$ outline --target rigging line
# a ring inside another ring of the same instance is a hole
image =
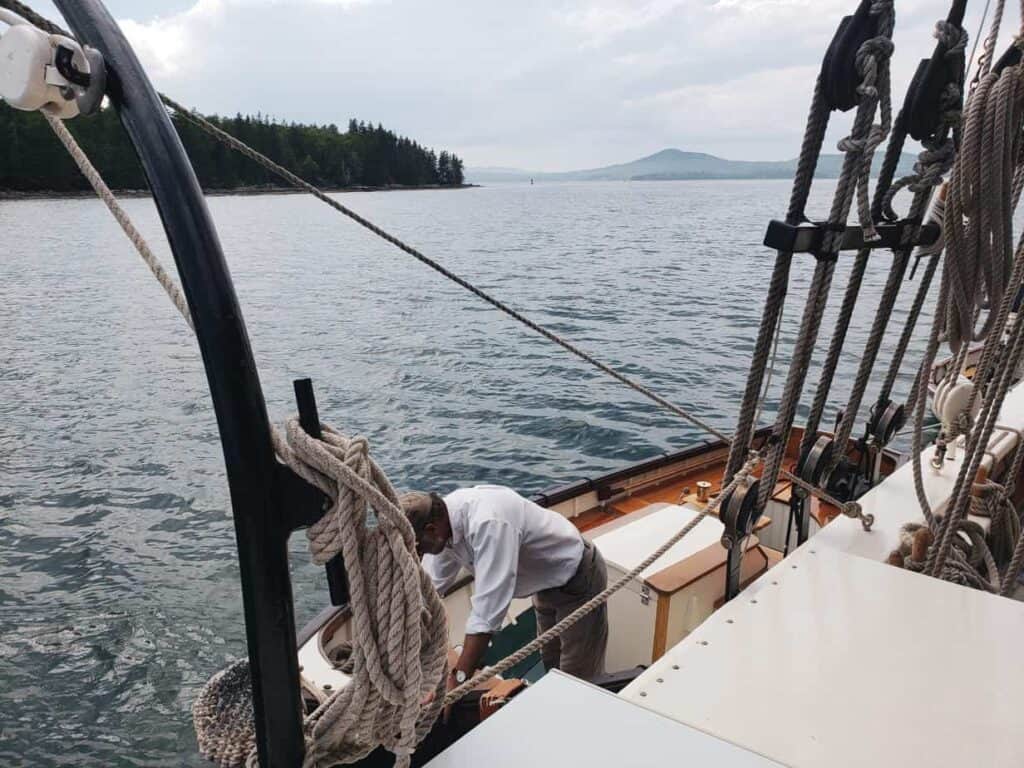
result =
[[[61,120],[45,111],[40,111],[79,169],[91,185],[149,268],[151,272],[194,333],[196,329],[186,300],[180,289],[152,251],[148,244],[119,203],[99,173]]]
[[[373,233],[525,326],[561,347],[570,353],[696,426],[728,443],[731,439],[726,433],[653,391],[643,384],[602,362],[552,331],[528,318],[518,311],[479,288],[412,246],[388,232],[328,195],[318,188],[175,101],[161,94],[161,100],[183,118],[206,132],[222,143],[248,157],[292,185],[307,192]]]
[[[782,303],[779,308],[779,312],[776,320],[776,324],[775,336],[767,371],[756,413],[753,422],[755,431],[757,430],[771,383],[776,367],[778,349],[782,333],[782,329],[784,317],[785,306],[783,297]]]
[[[914,258],[918,263],[923,257],[928,260],[899,340],[893,354],[881,389],[875,402],[882,405],[888,400],[900,371],[910,342],[914,334],[925,301],[930,293],[932,282],[943,247],[941,236],[932,246],[923,247],[919,246],[914,253]],[[929,211],[926,218],[929,223],[937,223],[941,230],[946,188],[945,182],[933,197]],[[912,399],[917,389],[913,387],[909,394],[905,412],[910,412]]]
[[[891,38],[895,21],[892,2],[880,2],[872,6],[872,13],[879,16],[876,37],[866,41],[858,51],[858,68],[863,72],[859,89],[862,95],[850,132],[838,145],[844,156],[843,166],[834,194],[828,222],[844,224],[848,220],[853,200],[857,198],[862,227],[868,230],[870,219],[870,207],[867,201],[866,182],[875,148],[887,136],[892,124],[889,61],[893,50]],[[773,433],[777,442],[767,448],[757,500],[755,516],[764,510],[777,481],[817,339],[834,272],[835,262],[827,258],[816,263],[801,324]],[[825,242],[824,254],[836,254],[839,249],[838,236],[833,232]],[[877,111],[881,124],[873,123]],[[846,445],[840,441],[841,452],[845,453]],[[862,517],[865,527],[871,525]],[[864,64],[859,61],[863,54]]]
[[[26,21],[42,30],[51,34],[55,34],[74,39],[74,36],[69,32],[53,22],[37,13],[30,7],[16,0],[0,0],[0,7],[6,8],[19,16]]]
[[[779,251],[776,256],[752,354],[734,434],[734,441],[728,457],[723,480],[728,483],[734,473],[740,469],[752,444],[757,403],[769,356],[773,333],[788,290],[793,254]],[[823,78],[819,75],[816,81],[806,123],[786,217],[787,224],[798,224],[805,219],[805,209],[812,185],[815,170],[829,122],[830,110],[824,95]]]
[[[986,19],[989,11],[991,0],[986,1],[974,40],[970,56],[965,69],[965,82],[970,82],[970,71],[973,65],[978,46],[980,42]]]

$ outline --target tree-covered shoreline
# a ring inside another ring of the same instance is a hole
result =
[[[316,185],[332,189],[411,187],[455,187],[463,185],[463,161],[448,150],[438,153],[384,128],[352,119],[344,133],[334,125],[320,126],[277,122],[266,117],[238,115],[234,118],[208,117],[211,122]],[[40,114],[18,111],[0,103],[0,193],[73,194],[91,189]],[[272,191],[289,187],[249,159],[221,144],[185,120],[173,120],[204,191]],[[147,187],[142,169],[113,109],[105,109],[95,116],[68,121],[67,125],[113,190],[141,190]]]

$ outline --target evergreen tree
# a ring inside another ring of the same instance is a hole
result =
[[[257,112],[256,116],[208,117],[211,122],[314,184],[330,187],[402,185],[457,185],[463,183],[462,160],[445,150],[438,154],[377,124],[351,119],[344,134],[333,123],[325,126],[283,123]],[[0,103],[0,190],[74,192],[90,189],[40,114],[18,111]],[[189,122],[174,117],[174,124],[204,190],[262,186],[287,187],[286,183],[242,155],[232,151]],[[143,172],[114,110],[107,108],[90,117],[68,121],[68,127],[113,189],[144,189],[147,185]]]

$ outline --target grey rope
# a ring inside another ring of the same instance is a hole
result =
[[[927,572],[934,575],[940,572],[948,555],[954,533],[960,521],[965,517],[973,487],[973,480],[984,456],[1004,399],[1014,379],[1014,375],[1024,353],[1024,323],[1015,323],[1007,349],[1004,365],[996,382],[986,395],[978,423],[979,427],[972,431],[968,437],[965,459],[961,466],[954,489],[953,496],[955,500],[941,522],[937,544],[929,553]],[[1017,256],[1024,258],[1024,249]]]
[[[979,394],[988,383],[992,367],[996,362],[1003,347],[1002,337],[993,335],[984,346],[975,371],[974,379],[975,385],[972,390],[970,398],[965,408],[965,413],[970,413]],[[1010,318],[1011,310],[1019,289],[1024,281],[1024,260],[1015,260],[1007,287],[1001,301],[993,326],[997,329],[1005,328]],[[1018,241],[1017,250],[1024,248],[1024,231]],[[964,344],[964,350],[969,350],[968,345]],[[966,360],[966,351],[962,354]],[[958,372],[963,366],[957,366]]]
[[[781,337],[784,317],[784,304],[780,306],[769,363],[767,365],[767,371],[754,419],[755,430],[760,422],[760,421],[775,370]]]
[[[932,246],[921,246],[913,254],[914,259],[927,258],[927,263],[899,340],[897,344],[876,402],[882,404],[887,401],[893,389],[922,310],[936,272],[943,246],[941,235]],[[942,219],[944,212],[944,185],[933,199],[927,219],[929,223],[939,224],[941,234]],[[906,407],[907,412],[913,411],[913,403],[917,390],[916,386],[911,388]]]
[[[995,304],[1003,297],[1009,275],[1012,250],[1012,190],[1016,172],[1017,148],[1015,141],[1024,100],[1020,66],[1006,68],[1000,73],[990,72],[983,77],[968,102],[961,154],[950,180],[944,229],[948,266],[943,275],[951,284],[950,303],[946,318],[946,332],[950,346],[956,353],[962,344],[986,337],[996,320]],[[981,329],[974,331],[974,315],[977,308],[991,310]]]
[[[799,455],[805,457],[817,439],[817,434],[868,262],[869,249],[861,249],[855,259],[807,421]],[[931,195],[931,189],[942,182],[942,176],[952,164],[955,152],[952,140],[943,136],[921,152],[913,174],[897,181],[886,189],[876,190],[876,204],[890,221],[900,218],[892,209],[892,199],[901,188],[910,187],[916,194],[908,217],[912,220],[919,216]],[[846,445],[860,406],[860,399],[867,384],[896,294],[906,266],[904,249],[897,249],[887,288],[889,300],[884,296],[880,303],[849,403],[845,410],[840,431],[835,440],[836,445]],[[902,113],[895,123],[879,178],[890,178],[899,159],[906,135]],[[967,36],[956,26],[940,20],[936,25],[934,36],[946,45],[948,58],[963,52]],[[953,85],[944,95],[942,105],[944,122],[948,127],[959,122],[960,89]],[[899,366],[917,315],[913,312],[904,333],[906,341],[899,347],[890,368]],[[889,395],[884,387],[880,402]]]
[[[976,85],[969,100],[962,148],[949,187],[948,214],[943,222],[947,253],[942,295],[950,297],[947,313],[937,312],[933,333],[945,322],[946,336],[958,359],[949,374],[955,377],[966,362],[969,340],[988,337],[975,377],[975,387],[965,417],[980,392],[984,391],[984,400],[975,429],[968,434],[966,454],[954,487],[952,505],[937,526],[937,538],[927,557],[926,573],[941,575],[959,526],[970,506],[973,482],[1022,352],[1021,324],[1016,324],[1006,348],[1001,348],[1010,306],[1024,275],[1024,238],[1019,245],[1010,265],[1012,214],[1019,188],[1021,149],[1019,135],[1024,99],[1021,65],[1006,68],[1001,73],[991,72],[984,52]],[[1000,2],[986,46],[986,54],[997,32],[1003,6]],[[990,310],[979,333],[974,332],[975,320],[981,309]],[[989,373],[998,351],[1002,369],[992,382]],[[925,379],[931,372],[922,368],[918,378]]]
[[[820,376],[818,386],[805,425],[805,429],[798,456],[806,456],[818,438],[818,430],[841,353],[868,263],[870,250],[865,248],[859,250],[852,267],[847,286]],[[837,441],[836,446],[845,444]]]
[[[788,289],[789,275],[792,263],[792,253],[779,252],[776,258],[754,347],[732,447],[727,462],[724,479],[727,483],[743,464],[750,449],[754,431],[759,395],[761,391],[773,336],[780,323],[779,319]],[[786,218],[787,223],[794,225],[802,222],[816,167],[829,121],[830,110],[825,99],[822,80],[820,74],[816,81],[799,157]]]
[[[940,108],[942,112],[939,135],[932,141],[928,141],[920,154],[912,175],[898,181],[885,193],[883,206],[889,219],[899,218],[892,207],[893,198],[900,189],[907,187],[914,193],[908,214],[909,219],[918,220],[926,210],[934,188],[943,183],[943,176],[952,166],[955,156],[955,143],[948,135],[949,129],[959,125],[961,92],[954,86],[944,93]],[[912,251],[910,247],[896,249],[887,279],[858,368],[847,404],[835,438],[836,445],[846,445],[857,421],[861,405],[876,362]],[[947,56],[952,57],[962,53],[966,45],[966,34],[958,27],[941,21],[936,24],[935,36],[947,46]],[[898,368],[902,359],[899,346],[889,368]],[[830,468],[835,466],[841,456],[833,454]],[[882,403],[889,393],[884,389],[877,402]],[[913,326],[908,318],[907,328],[912,330]]]
[[[910,256],[909,249],[895,254],[864,351],[862,355],[844,414],[835,438],[836,445],[845,446],[851,435],[859,414],[860,407],[872,373],[903,278]],[[914,209],[923,208],[926,203],[927,193],[916,193]],[[830,464],[834,467],[840,457],[834,455]]]
[[[994,593],[999,582],[998,570],[978,525],[966,520],[962,530],[971,542],[969,550],[963,540],[958,538],[951,559],[946,563],[940,576],[943,580]],[[911,571],[921,573],[925,572],[927,548],[934,542],[934,533],[929,526],[916,523],[907,523],[900,530],[900,546],[889,555],[886,562]],[[978,571],[983,564],[988,575],[987,580]]]
[[[1010,563],[1004,575],[1000,594],[1004,596],[1011,596],[1017,584],[1019,577],[1024,566],[1024,535],[1020,535],[1017,540]]]
[[[888,131],[891,121],[889,82],[889,60],[893,50],[891,38],[894,22],[892,0],[880,0],[872,4],[871,13],[879,16],[879,35],[863,43],[857,54],[857,68],[863,80],[857,90],[861,96],[850,136],[839,141],[839,148],[846,154],[828,220],[834,224],[842,224],[847,220],[854,193],[860,185],[861,176],[870,172],[871,153]],[[827,233],[823,256],[816,265],[779,410],[768,447],[758,495],[758,511],[763,511],[777,480],[827,299],[835,264],[834,258],[839,246],[839,231],[832,230]],[[880,126],[872,125],[876,108],[880,111],[882,122]]]
[[[50,34],[55,34],[74,39],[73,35],[56,24],[42,16],[26,5],[16,0],[0,0],[0,7],[6,8],[12,11],[33,25]]]
[[[192,123],[226,145],[255,161],[261,166],[315,197],[370,231],[533,331],[642,395],[721,440],[729,441],[729,437],[724,432],[651,390],[646,386],[614,369],[560,336],[530,319],[453,272],[417,249],[384,230],[279,164],[273,161],[168,97],[161,95],[162,101],[184,119]]]

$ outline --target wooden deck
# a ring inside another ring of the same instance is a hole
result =
[[[706,481],[711,483],[710,493],[712,498],[720,492],[725,463],[721,462],[680,476],[633,494],[627,498],[619,500],[610,505],[602,516],[601,524],[622,515],[638,511],[654,503],[669,503],[696,502],[696,482]],[[811,500],[812,513],[822,525],[834,518],[840,512],[829,505],[819,503],[816,498]],[[792,492],[792,482],[785,480],[779,480],[776,485],[773,499],[782,503],[789,503]],[[784,465],[788,470],[793,471],[795,462],[787,461]]]
[[[681,460],[678,466],[667,471],[661,470],[648,477],[618,478],[610,482],[604,490],[606,501],[571,517],[572,521],[581,532],[587,532],[628,515],[644,510],[655,504],[680,504],[688,502],[702,506],[697,499],[697,483],[702,482],[710,483],[709,497],[713,499],[720,491],[728,454],[722,446],[715,450]],[[809,512],[821,527],[826,525],[840,514],[839,510],[812,497],[808,503]],[[790,472],[795,471],[799,446],[804,432],[797,426],[791,434],[782,468]],[[776,484],[772,498],[777,503],[788,504],[793,493],[792,483],[781,478]],[[890,474],[895,468],[895,461],[887,456],[883,461],[883,474]],[[849,456],[856,461],[858,451],[851,441]],[[760,475],[764,467],[757,467],[754,475]],[[763,520],[758,522],[758,528],[762,527],[767,521]]]

